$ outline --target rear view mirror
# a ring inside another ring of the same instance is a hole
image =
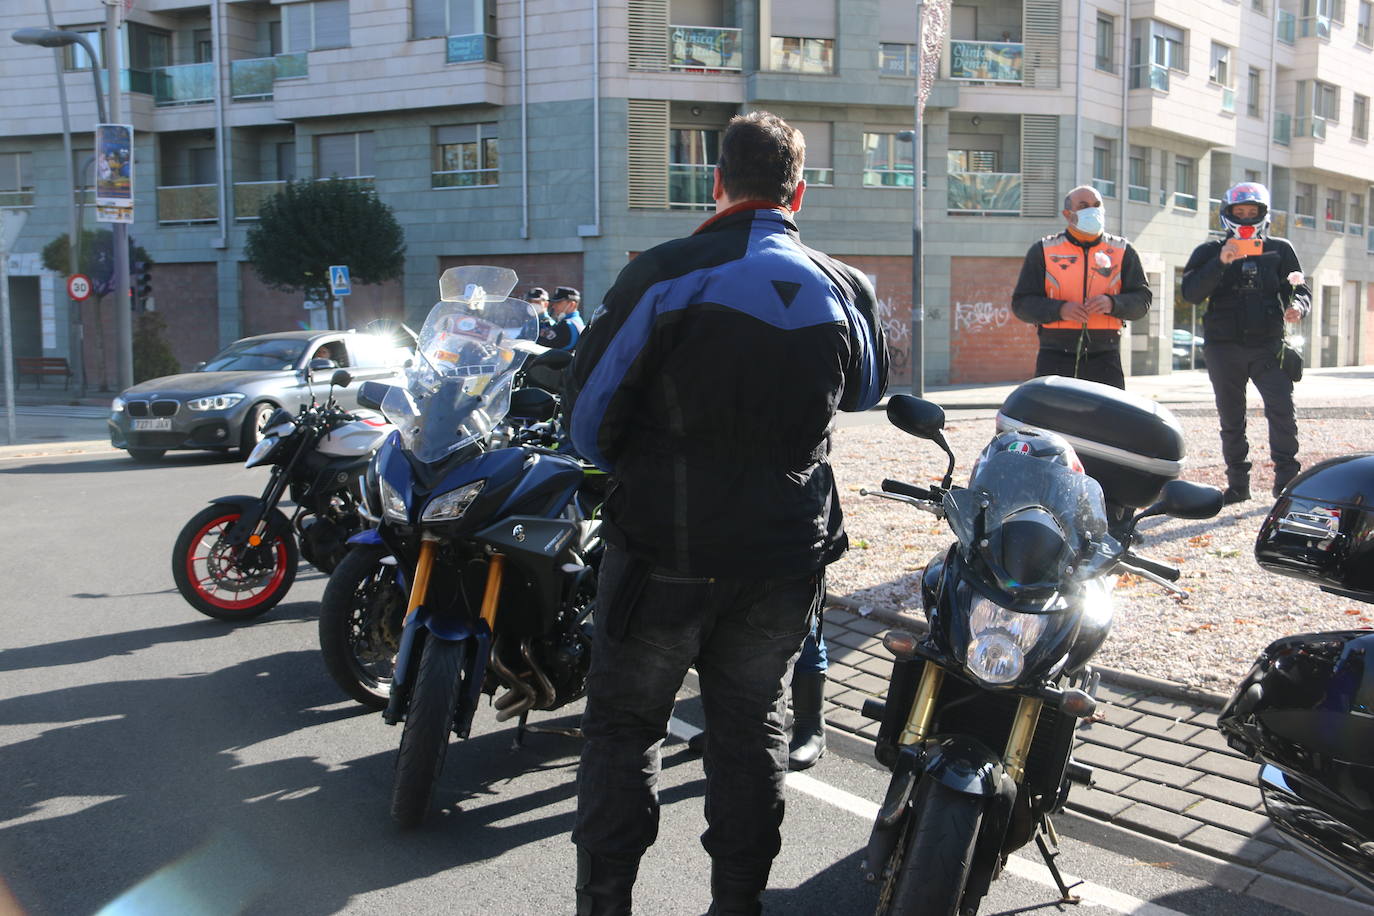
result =
[[[338,369],[333,374],[331,378],[331,385],[335,387],[342,388],[346,387],[352,382],[352,375],[343,369]]]
[[[939,441],[945,421],[945,413],[940,406],[930,401],[908,395],[893,395],[887,404],[887,417],[894,426],[911,435],[933,441]]]
[[[358,404],[362,407],[374,410],[380,410],[383,402],[389,390],[393,387],[383,383],[369,380],[362,383],[358,391],[357,398]]]
[[[316,371],[336,368],[337,364],[334,360],[323,358],[314,358],[310,360],[308,368],[313,371]]]
[[[1212,518],[1219,514],[1223,506],[1223,493],[1218,488],[1183,480],[1172,480],[1164,485],[1160,499],[1137,516],[1137,521],[1141,518],[1157,515],[1166,515],[1181,519],[1200,520]]]

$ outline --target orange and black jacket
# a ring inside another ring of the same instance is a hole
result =
[[[1087,329],[1085,351],[1100,352],[1116,349],[1119,345],[1121,322],[1145,317],[1152,303],[1152,295],[1137,253],[1126,239],[1105,233],[1092,242],[1082,242],[1065,231],[1038,240],[1027,252],[1012,300],[1013,313],[1023,321],[1037,325],[1041,347],[1075,353],[1084,334],[1082,324],[1070,324],[1060,320],[1060,309],[1065,301],[1081,301],[1103,292],[1111,297],[1113,306],[1109,316],[1094,316]]]

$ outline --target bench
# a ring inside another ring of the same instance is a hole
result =
[[[22,380],[23,375],[31,375],[36,377],[36,387],[41,387],[43,376],[54,376],[59,375],[64,377],[64,388],[68,387],[72,374],[70,367],[66,358],[60,357],[16,357],[16,371]]]

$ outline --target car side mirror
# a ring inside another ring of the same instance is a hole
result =
[[[352,382],[352,377],[350,373],[343,369],[337,369],[331,377],[331,386],[341,388],[347,387]]]
[[[368,380],[363,382],[358,390],[357,397],[358,404],[362,407],[374,410],[380,410],[383,402],[388,392],[393,386],[377,381]]]
[[[309,363],[308,368],[313,371],[323,370],[337,368],[338,364],[334,360],[323,358],[312,358]]]
[[[1172,480],[1164,485],[1160,498],[1136,516],[1135,522],[1150,516],[1165,515],[1181,519],[1200,520],[1216,517],[1223,509],[1223,492],[1215,487],[1182,480]]]
[[[194,371],[198,371],[203,370],[207,363],[206,361],[200,361],[194,366]]]
[[[557,402],[553,395],[540,388],[529,387],[518,389],[512,393],[509,411],[509,415],[514,418],[528,421],[541,422],[552,418],[557,410]]]

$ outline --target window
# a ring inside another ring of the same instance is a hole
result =
[[[320,49],[347,47],[350,41],[348,0],[313,0],[313,2],[292,3],[284,6],[285,38],[287,51],[292,53]]]
[[[201,147],[188,149],[189,177],[189,184],[202,186],[213,185],[217,183],[215,147]]]
[[[1093,158],[1092,185],[1103,198],[1113,198],[1117,196],[1115,167],[1116,159],[1114,152],[1115,143],[1111,139],[1094,137],[1093,144]]]
[[[803,134],[806,150],[803,176],[808,186],[833,186],[832,123],[826,122],[789,121],[789,123]]]
[[[210,29],[195,29],[193,33],[193,55],[195,63],[205,63],[213,61],[213,50],[212,33]]]
[[[1313,81],[1313,114],[1335,123],[1339,123],[1339,87],[1319,81]]]
[[[1151,37],[1152,60],[1155,64],[1182,72],[1187,72],[1186,50],[1185,45],[1186,36],[1182,29],[1158,22],[1151,22],[1152,38]]]
[[[1244,181],[1251,183],[1262,183],[1261,173],[1257,170],[1247,169],[1244,172]]]
[[[837,0],[788,0],[788,3],[776,3],[771,5],[771,20],[769,24],[768,69],[775,71],[816,74],[831,74],[835,72],[834,47],[836,34]],[[914,19],[910,37],[914,37]]]
[[[951,172],[972,172],[995,173],[999,172],[1000,154],[995,150],[947,150],[947,170]]]
[[[296,176],[296,146],[294,141],[276,143],[275,149],[276,171],[276,180],[294,180]]]
[[[0,153],[0,206],[9,207],[28,207],[34,204],[32,169],[32,154],[28,152]]]
[[[1316,189],[1314,184],[1300,182],[1295,182],[1296,191],[1294,199],[1294,225],[1310,228],[1315,228],[1315,199]]]
[[[1149,168],[1149,151],[1145,148],[1132,146],[1129,151],[1128,163],[1129,173],[1128,198],[1132,201],[1149,203],[1150,197]]]
[[[1330,14],[1331,20],[1336,23],[1344,24],[1344,0],[1329,0]]]
[[[821,39],[771,36],[770,41],[770,69],[774,71],[819,74],[830,74],[834,72],[834,39]]]
[[[1211,49],[1211,62],[1209,74],[1209,81],[1223,86],[1230,86],[1230,57],[1231,49],[1227,46],[1212,42]]]
[[[1247,81],[1247,114],[1252,117],[1262,117],[1261,82],[1262,78],[1260,69],[1249,67]]]
[[[1329,39],[1332,20],[1339,21],[1343,18],[1343,0],[1302,0],[1301,5],[1299,34],[1303,37],[1314,36]],[[1341,8],[1339,18],[1334,8],[1339,4]]]
[[[714,166],[718,160],[720,139],[723,130],[717,129],[685,128],[671,128],[670,133],[669,174],[669,207],[680,209],[710,209],[715,205],[712,196]]]
[[[1347,230],[1351,234],[1362,235],[1364,227],[1364,195],[1360,193],[1352,193],[1349,198],[1348,209],[1349,216]]]
[[[914,167],[911,141],[902,139],[895,133],[878,133],[864,132],[863,137],[864,163],[862,182],[865,187],[897,187],[909,189],[913,188],[913,175]]]
[[[1186,33],[1179,28],[1153,20],[1135,20],[1132,25],[1131,53],[1132,69],[1130,88],[1149,88],[1162,91],[1169,91],[1169,70],[1187,73]]]
[[[104,28],[92,29],[84,29],[79,28],[70,30],[85,37],[92,47],[95,57],[94,62],[81,45],[73,44],[64,47],[64,68],[68,70],[79,70],[90,69],[93,64],[97,67],[104,67]]]
[[[1182,156],[1175,156],[1175,183],[1174,206],[1185,209],[1197,210],[1196,184],[1196,164],[1194,158]]]
[[[1352,123],[1352,137],[1361,140],[1368,140],[1369,98],[1363,95],[1355,94],[1353,98]]]
[[[464,125],[442,126],[435,129],[435,161],[431,187],[436,188],[452,188],[497,185],[499,181],[499,148],[496,122]]]
[[[1343,191],[1329,187],[1325,201],[1325,211],[1324,215],[1325,227],[1328,231],[1344,232],[1344,210],[1345,204]]]
[[[1115,17],[1099,13],[1096,22],[1096,56],[1095,65],[1096,69],[1112,73],[1116,72],[1114,56],[1115,46]]]
[[[1260,13],[1265,13],[1266,9],[1266,4],[1265,0],[1252,0],[1251,5],[1253,11]]]
[[[370,177],[373,173],[373,150],[374,140],[372,132],[359,132],[319,135],[315,137],[315,173],[317,178],[344,177]]]
[[[1360,0],[1357,16],[1357,27],[1356,42],[1367,47],[1374,45],[1371,33],[1371,21],[1374,17],[1374,7],[1369,0]]]
[[[909,68],[914,64],[914,44],[883,42],[880,46],[880,71],[881,75],[898,76],[904,76],[911,72]]]
[[[411,0],[411,38],[417,38],[456,36],[474,34],[496,35],[494,4],[489,4],[487,0]]]

